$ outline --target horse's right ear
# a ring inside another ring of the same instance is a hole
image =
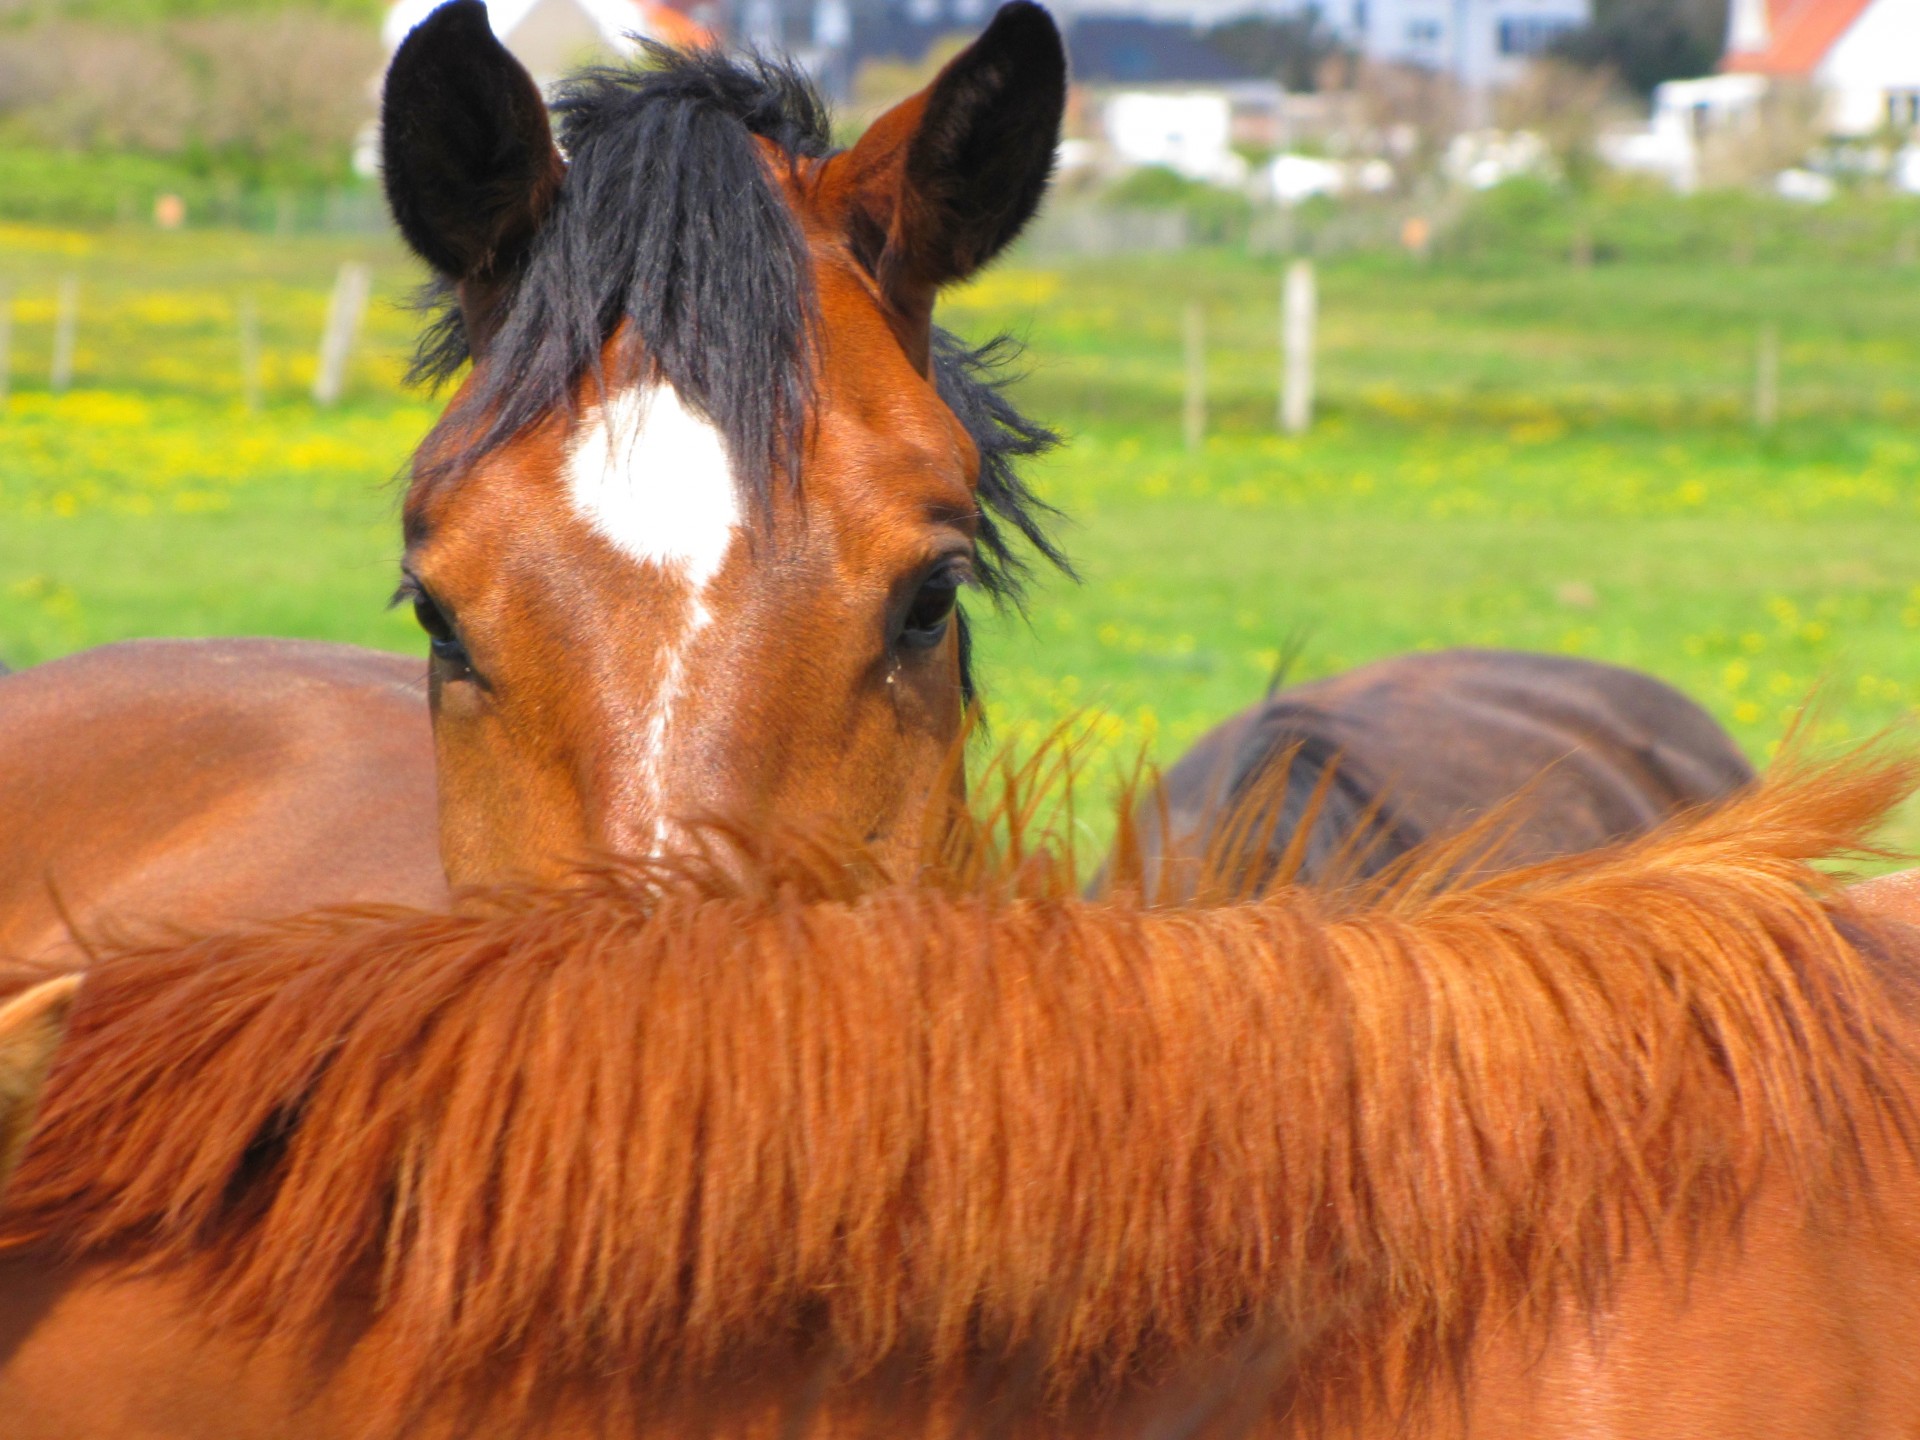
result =
[[[80,982],[76,975],[44,982],[0,1005],[0,1185],[4,1182],[23,1149],[54,1054],[63,1038]]]
[[[566,169],[554,142],[544,101],[532,77],[495,37],[482,0],[449,0],[407,35],[388,69],[382,99],[382,160],[386,193],[395,222],[409,245],[443,276],[461,286],[463,307],[471,311],[481,296],[469,292],[510,279],[552,205]]]

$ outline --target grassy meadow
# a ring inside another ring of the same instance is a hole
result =
[[[1016,260],[945,302],[944,322],[971,337],[1009,329],[1028,344],[1021,402],[1071,441],[1034,475],[1070,519],[1064,533],[1084,583],[1039,576],[1026,613],[982,625],[982,671],[998,737],[1024,741],[1077,712],[1117,761],[1144,749],[1163,761],[1262,690],[1281,652],[1296,648],[1303,678],[1409,648],[1478,643],[1565,651],[1647,668],[1695,694],[1761,759],[1817,687],[1823,740],[1861,738],[1905,717],[1920,695],[1920,278],[1912,264],[1812,259],[1599,264],[1364,256],[1322,261],[1319,423],[1297,441],[1274,431],[1280,260],[1202,252],[1111,261]],[[394,478],[436,407],[400,385],[415,318],[402,307],[416,272],[382,241],[198,233],[84,232],[0,225],[0,283],[12,291],[11,397],[0,416],[0,659],[17,666],[125,636],[272,632],[416,649],[410,620],[382,608],[395,580]],[[372,263],[377,289],[344,403],[323,413],[306,398],[331,275],[344,257]],[[1202,304],[1208,333],[1209,435],[1200,454],[1181,442],[1181,314]],[[82,301],[74,389],[50,396],[47,377],[57,285],[76,275]],[[1750,419],[1756,339],[1768,324],[1780,335],[1780,420],[1764,435]],[[237,313],[246,295],[262,315],[265,404],[254,414],[242,403]]]

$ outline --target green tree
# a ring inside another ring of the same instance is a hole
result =
[[[1312,6],[1282,17],[1248,17],[1228,22],[1208,31],[1205,38],[1210,47],[1253,72],[1273,77],[1288,91],[1307,92],[1318,89],[1322,68],[1327,61],[1345,53],[1343,45],[1324,24],[1319,8]]]
[[[1705,75],[1713,70],[1722,52],[1727,24],[1728,0],[1595,0],[1592,23],[1563,37],[1555,51],[1563,58],[1591,69],[1609,69],[1631,90],[1644,97],[1665,80]]]

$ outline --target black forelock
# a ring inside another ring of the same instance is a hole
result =
[[[552,104],[569,169],[556,202],[503,304],[484,370],[457,403],[453,432],[472,438],[417,462],[416,479],[433,485],[460,472],[555,409],[571,405],[580,378],[599,374],[605,342],[625,320],[636,350],[628,359],[667,382],[721,432],[740,481],[763,515],[775,483],[798,483],[806,417],[814,396],[814,337],[820,315],[807,248],[795,216],[767,174],[757,136],[795,157],[823,157],[832,149],[827,106],[790,62],[647,44],[639,65],[585,69],[562,85]],[[1044,529],[1055,513],[1020,480],[1016,464],[1057,444],[1054,434],[1021,416],[1004,393],[1004,370],[1018,348],[1003,337],[976,349],[937,330],[932,351],[935,386],[980,451],[980,580],[994,600],[1018,602],[1028,566],[1015,547],[1016,536],[1070,575],[1071,569]],[[458,307],[444,290],[415,357],[413,378],[435,384],[449,379],[469,357]]]
[[[667,383],[718,427],[749,490],[763,495],[775,469],[795,473],[811,385],[812,332],[817,314],[806,247],[795,218],[770,181],[754,136],[765,136],[793,156],[823,156],[831,144],[825,107],[800,74],[787,63],[647,45],[641,65],[584,69],[563,84],[552,103],[569,168],[559,194],[505,300],[484,370],[458,406],[476,419],[460,452],[436,458],[436,468],[463,468],[556,408],[570,404],[578,380],[601,370],[603,345],[625,319],[634,345],[629,360]],[[416,378],[443,381],[468,357],[456,314],[430,328],[415,362]]]

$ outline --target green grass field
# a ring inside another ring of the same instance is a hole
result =
[[[998,736],[1023,741],[1080,712],[1113,755],[1170,758],[1210,724],[1259,694],[1280,653],[1297,642],[1302,677],[1413,647],[1493,643],[1623,661],[1673,680],[1708,705],[1762,759],[1817,686],[1822,740],[1861,738],[1903,718],[1920,695],[1920,278],[1891,264],[1565,266],[1361,257],[1322,264],[1321,419],[1308,438],[1284,440],[1273,429],[1279,263],[1206,253],[1072,265],[1015,262],[947,302],[944,321],[971,337],[1009,328],[1029,344],[1021,401],[1071,438],[1036,478],[1072,519],[1064,534],[1085,583],[1043,578],[1026,613],[983,625],[983,671]],[[0,228],[0,278],[13,292],[12,400],[0,417],[0,656],[16,666],[134,634],[278,633],[415,649],[410,621],[382,609],[395,577],[394,478],[436,407],[399,386],[414,318],[398,306],[417,275],[380,243]],[[379,286],[346,404],[321,413],[305,398],[332,268],[348,255],[374,263]],[[1208,316],[1211,428],[1203,454],[1181,445],[1180,316],[1191,301]],[[56,283],[78,275],[82,301],[76,388],[50,397],[46,377]],[[253,416],[241,405],[235,308],[248,293],[265,319],[267,404]],[[1766,436],[1748,418],[1756,337],[1766,323],[1782,337],[1782,418]]]

